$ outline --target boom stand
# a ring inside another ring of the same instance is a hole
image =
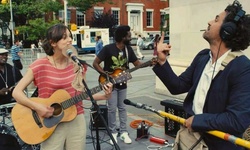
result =
[[[108,127],[107,123],[104,118],[102,114],[101,115],[101,111],[95,100],[94,100],[90,90],[89,89],[85,81],[83,79],[82,81],[86,89],[86,91],[89,97],[90,97],[90,102],[91,100],[93,107],[94,105],[94,110],[96,111],[97,115],[96,119],[98,117],[102,118],[101,119],[101,120],[103,123],[108,134],[112,141],[114,145],[116,150],[120,150],[119,146],[118,146],[113,137]],[[100,150],[99,133],[98,128],[98,123],[96,123],[96,146],[97,150]]]

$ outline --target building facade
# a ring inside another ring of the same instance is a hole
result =
[[[67,8],[68,12],[68,23],[73,23],[79,26],[89,26],[92,19],[93,15],[102,13],[106,13],[110,12],[114,17],[116,21],[116,25],[129,25],[131,28],[132,37],[136,37],[139,33],[140,34],[145,37],[156,34],[156,33],[160,33],[161,25],[165,28],[168,26],[169,11],[168,8],[168,0],[113,0],[111,4],[107,3],[99,3],[84,13],[78,11],[74,8],[70,7]],[[62,10],[59,14],[59,19],[63,20],[64,11]]]

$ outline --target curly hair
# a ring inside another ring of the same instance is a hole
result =
[[[232,51],[246,50],[249,45],[250,41],[250,18],[249,14],[245,15],[244,15],[236,22],[235,23],[234,19],[238,12],[242,10],[242,7],[240,3],[236,0],[233,3],[233,4],[227,6],[225,10],[227,14],[226,18],[224,19],[224,23],[229,22],[234,22],[236,25],[236,31],[232,38],[224,41],[227,47],[232,49]]]
[[[66,26],[65,25],[60,23],[61,24],[56,24],[50,27],[47,31],[46,36],[43,42],[42,47],[47,55],[52,56],[54,53],[53,47],[51,45],[52,43],[56,43],[63,38],[63,36],[66,32],[68,29],[70,32],[70,29]]]
[[[121,42],[123,38],[127,36],[129,31],[130,31],[130,27],[126,25],[120,25],[122,26],[118,26],[115,32],[115,41],[117,42]]]

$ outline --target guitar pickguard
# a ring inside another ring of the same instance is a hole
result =
[[[49,128],[50,128],[56,125],[61,121],[64,116],[64,112],[63,111],[60,115],[51,117],[49,118],[44,118],[43,122],[46,127]]]

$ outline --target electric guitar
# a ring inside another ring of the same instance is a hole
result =
[[[116,68],[113,72],[109,73],[106,74],[108,75],[102,74],[99,76],[99,82],[101,83],[105,83],[108,79],[106,78],[111,77],[113,77],[111,78],[118,76],[120,73],[125,72],[131,73],[132,72],[137,70],[137,69],[149,66],[154,65],[156,64],[158,59],[156,58],[152,58],[152,59],[141,64],[130,69],[124,70],[121,68]]]
[[[12,121],[17,133],[22,140],[26,143],[31,145],[38,144],[44,141],[50,137],[53,133],[59,123],[64,122],[68,122],[74,119],[77,115],[77,110],[75,104],[87,98],[88,96],[87,92],[83,92],[75,97],[71,97],[67,91],[62,89],[59,89],[52,94],[49,98],[44,98],[30,97],[31,100],[54,108],[53,116],[49,118],[45,118],[40,116],[33,110],[23,105],[17,103],[13,108],[11,113]],[[109,81],[114,84],[120,83],[128,80],[133,77],[128,73],[124,72]],[[92,95],[101,91],[103,83],[95,87],[90,90]]]

